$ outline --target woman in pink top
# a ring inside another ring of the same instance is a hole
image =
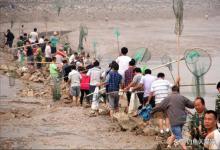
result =
[[[80,87],[81,90],[80,103],[82,107],[84,96],[84,94],[88,95],[89,94],[90,76],[88,76],[86,75],[87,71],[84,67],[80,67],[79,70],[82,77]],[[85,98],[87,99],[87,103],[89,103],[89,97]]]

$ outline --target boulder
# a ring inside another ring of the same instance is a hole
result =
[[[13,66],[9,66],[8,68],[10,71],[14,71],[17,70],[17,67]]]
[[[37,80],[38,77],[34,74],[30,76],[32,77],[29,78],[29,81],[32,81]]]
[[[0,65],[0,70],[8,70],[8,66],[4,64]]]
[[[150,126],[148,126],[143,129],[143,134],[146,136],[152,136],[157,135],[157,132],[155,128]]]
[[[109,110],[104,108],[100,108],[99,111],[99,115],[109,115]]]
[[[122,120],[124,121],[119,121],[118,123],[121,128],[122,131],[136,131],[134,130],[138,129],[138,124],[133,120]]]
[[[115,121],[119,121],[117,122],[122,121],[126,121],[130,120],[128,115],[127,114],[123,112],[121,112],[113,114],[113,120]]]
[[[29,97],[33,97],[34,95],[34,91],[31,89],[29,89],[27,93],[28,98]]]
[[[138,123],[133,120],[134,119],[129,118],[129,117],[126,113],[122,112],[117,113],[113,114],[113,120],[118,122],[119,126],[120,126],[122,131],[133,131],[137,129],[138,127]]]
[[[32,75],[28,73],[24,73],[22,77],[20,78],[24,80],[28,80],[31,76]]]

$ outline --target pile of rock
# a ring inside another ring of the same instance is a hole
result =
[[[113,121],[116,121],[121,128],[121,131],[135,131],[136,134],[140,134],[146,136],[156,136],[158,132],[158,128],[157,130],[156,126],[152,126],[149,122],[143,122],[142,119],[133,117],[131,117],[127,114],[123,112],[118,112],[120,113],[115,113],[113,116]]]

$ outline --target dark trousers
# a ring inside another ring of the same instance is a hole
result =
[[[144,93],[142,91],[141,93],[137,93],[138,99],[139,97],[139,103],[140,101],[141,105],[144,105],[144,98],[143,97]]]
[[[128,103],[128,107],[129,106],[131,97],[131,92],[127,91],[126,94],[127,99]]]
[[[94,93],[96,86],[90,85],[90,89],[89,90],[90,94],[93,93]],[[89,100],[92,101],[93,95],[91,95],[90,97],[89,95]]]
[[[7,41],[5,45],[8,45],[10,49],[11,47],[12,49],[13,41]]]
[[[153,109],[155,106],[155,96],[153,96],[150,101],[149,103],[152,107]],[[148,96],[143,98],[144,102],[144,104],[147,102],[148,98]]]
[[[80,103],[82,105],[83,104],[84,94],[88,95],[90,93],[89,90],[85,90],[81,89]],[[87,103],[89,103],[89,98],[87,96],[86,100],[87,98]]]

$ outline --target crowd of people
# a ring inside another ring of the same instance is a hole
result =
[[[85,51],[74,52],[69,57],[62,44],[60,44],[58,33],[56,32],[48,39],[43,36],[39,37],[36,27],[30,34],[25,33],[19,37],[16,48],[14,55],[21,63],[26,57],[27,65],[31,68],[41,69],[44,62],[49,69],[51,80],[51,84],[55,83],[58,79],[62,79],[68,88],[68,93],[71,98],[65,103],[75,103],[76,106],[85,104],[92,105],[95,93],[104,87],[105,89],[105,100],[110,112],[110,116],[119,111],[120,92],[124,92],[126,94],[127,104],[127,112],[131,101],[131,97],[132,93],[136,93],[140,104],[139,110],[140,109],[147,105],[151,105],[153,109],[152,113],[155,119],[156,118],[158,123],[159,133],[162,136],[171,134],[170,135],[167,140],[169,148],[174,143],[179,143],[184,150],[188,141],[184,140],[182,132],[187,116],[191,113],[185,108],[194,109],[197,111],[193,114],[189,123],[189,129],[191,136],[191,145],[193,145],[203,149],[220,149],[220,132],[218,128],[220,120],[220,81],[217,85],[218,95],[216,101],[216,110],[206,110],[205,101],[202,97],[196,97],[194,101],[192,101],[180,94],[180,77],[177,78],[174,84],[165,79],[165,74],[161,72],[157,74],[157,77],[152,75],[152,72],[149,68],[144,70],[136,65],[136,61],[127,55],[129,49],[125,47],[121,48],[121,55],[110,63],[108,69],[104,70],[100,67],[100,62],[95,59],[91,59],[89,54],[86,54]],[[7,44],[11,49],[14,37],[9,29],[6,38],[7,36]]]

